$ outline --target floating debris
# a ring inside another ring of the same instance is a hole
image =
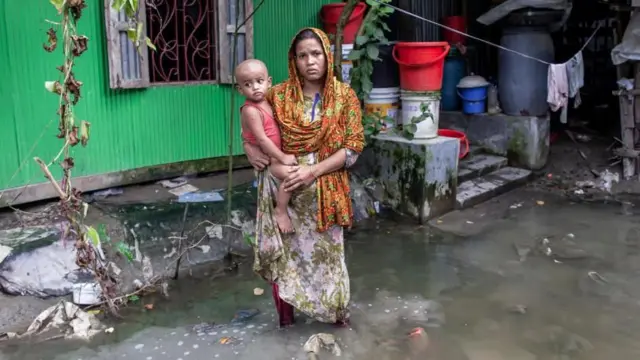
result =
[[[241,310],[237,311],[233,318],[232,323],[238,323],[247,321],[258,315],[260,311],[256,309],[249,309],[245,310]]]
[[[303,346],[304,351],[308,354],[308,359],[317,359],[320,352],[323,348],[331,352],[334,356],[339,357],[342,355],[342,351],[334,336],[330,334],[323,333],[319,333],[311,336]]]
[[[528,309],[526,305],[513,305],[515,306],[510,306],[508,309],[509,312],[516,314],[524,315],[526,314]]]
[[[179,196],[178,202],[183,203],[191,203],[212,202],[221,202],[225,200],[220,193],[215,191],[210,192],[191,192],[180,195]]]

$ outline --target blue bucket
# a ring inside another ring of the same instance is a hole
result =
[[[485,112],[488,86],[480,86],[482,87],[458,88],[458,94],[462,100],[462,105],[463,113],[468,114],[477,114]]]

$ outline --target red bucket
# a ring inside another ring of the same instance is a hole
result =
[[[399,42],[394,46],[393,53],[393,57],[400,67],[400,85],[403,90],[424,92],[425,91],[437,91],[441,90],[442,84],[444,61],[450,49],[450,45],[445,42]]]
[[[459,131],[448,129],[438,129],[438,136],[456,138],[460,140],[460,144],[459,159],[462,159],[468,155],[470,148],[468,140],[465,133]]]
[[[363,2],[357,4],[346,25],[343,32],[343,44],[353,44],[355,41],[357,33],[364,19],[366,8],[366,4]],[[337,24],[346,4],[344,3],[335,3],[323,5],[320,14],[320,18],[324,25],[324,29],[326,33],[335,35],[337,31]]]
[[[443,23],[447,27],[466,33],[466,18],[462,16],[453,16],[444,18]],[[444,40],[451,44],[465,44],[466,36],[456,33],[446,29],[443,29],[443,36]]]

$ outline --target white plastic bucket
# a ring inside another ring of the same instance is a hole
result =
[[[100,303],[101,289],[98,283],[79,283],[77,284],[73,284],[72,288],[73,296],[73,303],[77,304],[82,306],[95,305]]]
[[[398,121],[398,114],[400,107],[400,88],[373,88],[367,99],[365,99],[365,114],[376,113],[382,116],[387,116],[393,119],[392,128]]]
[[[343,82],[350,84],[350,71],[353,67],[353,64],[351,60],[348,60],[348,56],[353,49],[353,44],[342,44],[342,57],[341,61],[342,69],[342,76]],[[331,45],[331,51],[334,53],[335,49],[334,45]]]
[[[438,135],[439,120],[440,102],[441,96],[440,92],[414,92],[401,90],[400,96],[402,107],[402,125],[405,126],[411,124],[413,118],[422,115],[421,106],[423,103],[428,106],[429,111],[432,115],[432,118],[428,118],[416,124],[418,129],[414,135],[414,139],[427,139],[436,138]]]

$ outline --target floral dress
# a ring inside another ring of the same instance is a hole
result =
[[[257,239],[262,239],[264,243],[275,244],[270,258],[256,252],[254,267],[255,271],[277,284],[276,290],[281,300],[293,306],[305,314],[321,322],[334,323],[348,318],[348,306],[350,299],[350,287],[344,252],[344,233],[343,226],[335,225],[325,232],[318,232],[316,216],[318,210],[316,198],[317,191],[315,182],[308,187],[294,193],[290,202],[289,213],[296,232],[292,234],[281,235],[276,223],[273,205],[279,181],[266,170],[258,174],[258,194]],[[305,112],[304,121],[311,122],[321,118],[319,112],[322,107],[317,94],[316,99],[305,98]],[[311,153],[298,158],[299,164],[304,165],[316,164],[317,158],[316,153]],[[359,154],[347,149],[347,166],[353,165]]]

